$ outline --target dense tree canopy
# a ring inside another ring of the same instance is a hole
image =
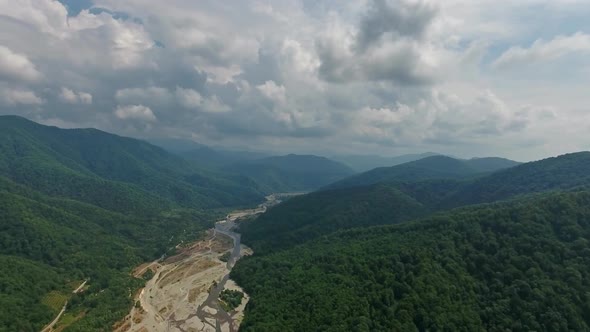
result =
[[[590,298],[588,294],[590,271],[590,192],[561,193],[507,203],[472,207],[436,215],[427,219],[400,225],[348,230],[336,233],[287,250],[247,258],[239,262],[232,274],[251,297],[243,327],[243,331],[346,331],[507,331],[581,331],[590,329]]]

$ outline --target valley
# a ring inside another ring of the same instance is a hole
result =
[[[241,243],[241,235],[235,231],[237,220],[264,213],[268,207],[278,204],[282,197],[294,194],[273,194],[266,197],[266,201],[254,209],[240,210],[232,212],[225,219],[215,223],[215,227],[207,231],[205,238],[188,245],[179,245],[175,255],[137,266],[134,273],[134,277],[152,276],[134,298],[135,304],[128,315],[114,326],[116,332],[180,331],[237,331],[244,314],[244,309],[249,298],[246,293],[241,304],[230,312],[225,311],[219,300],[220,293],[225,289],[244,291],[229,278],[232,268],[241,257],[253,254],[252,250]]]
[[[144,142],[89,129],[66,130],[37,124],[19,117],[0,117],[0,248],[0,332],[25,331],[87,332],[113,330],[118,332],[201,331],[423,331],[427,330],[516,331],[589,330],[590,230],[590,152],[580,152],[524,163],[498,158],[461,159],[433,156],[353,175],[347,167],[323,157],[300,155],[243,158],[239,154],[210,168],[198,157],[191,161]],[[269,194],[286,190],[291,194]]]

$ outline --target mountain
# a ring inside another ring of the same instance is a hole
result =
[[[131,298],[123,295],[142,286],[142,281],[130,277],[129,270],[141,262],[153,260],[170,250],[183,239],[192,239],[211,225],[215,216],[191,210],[173,210],[148,216],[129,215],[103,209],[93,205],[74,200],[51,197],[0,176],[0,263],[0,288],[2,292],[0,299],[0,331],[38,331],[54,317],[69,297],[69,311],[85,318],[76,323],[79,331],[95,331],[102,330],[127,313],[132,303]],[[85,279],[90,280],[88,289],[80,295],[72,296],[72,290]]]
[[[391,157],[386,157],[375,155],[341,155],[333,156],[332,159],[349,166],[357,172],[364,172],[381,167],[389,167],[413,161],[441,154],[430,152],[425,152],[427,153],[415,154],[408,154]]]
[[[241,329],[245,331],[318,331],[590,331],[590,304],[588,295],[590,268],[590,191],[569,193],[555,193],[498,204],[477,206],[455,210],[401,225],[354,229],[335,233],[290,249],[242,259],[230,274],[251,297]]]
[[[233,177],[200,170],[194,165],[157,147],[142,141],[113,135],[94,129],[73,129],[67,130],[40,125],[22,118],[13,116],[1,116],[0,121],[0,175],[49,195],[70,198],[90,203],[107,209],[123,212],[130,210],[134,212],[155,210],[176,206],[203,208],[250,204],[262,199],[253,181],[243,177]]]
[[[467,160],[462,160],[444,156],[432,156],[391,167],[385,167],[374,169],[370,171],[352,176],[332,184],[326,188],[330,189],[369,185],[377,183],[388,182],[418,181],[422,180],[447,178],[460,179],[467,178],[479,174],[489,172],[519,164],[509,160],[498,158],[486,158]]]
[[[527,163],[503,170],[467,183],[461,190],[451,195],[440,204],[444,207],[454,207],[463,205],[490,202],[506,199],[519,195],[525,195],[531,193],[574,188],[580,186],[590,186],[590,152],[579,152]]]
[[[243,240],[258,252],[263,252],[288,248],[342,229],[397,223],[406,221],[456,207],[482,203],[487,203],[514,198],[520,195],[534,194],[558,190],[572,190],[578,187],[590,186],[590,152],[581,152],[524,164],[474,179],[438,179],[398,182],[384,182],[366,186],[350,187],[321,191],[294,198],[272,209],[257,219],[255,223],[244,224],[241,228]],[[448,162],[447,166],[464,165],[464,161],[460,161],[445,157],[441,157]]]
[[[346,177],[354,173],[350,168],[342,164],[326,158],[310,155],[299,155],[292,154],[283,156],[276,156],[233,164],[225,168],[226,171],[243,175],[254,179],[267,192],[310,191]]]
[[[522,163],[511,160],[503,158],[495,157],[485,157],[483,158],[474,158],[464,161],[466,164],[479,172],[492,172],[503,169],[509,168],[520,165]]]
[[[183,139],[163,138],[156,138],[152,139],[147,140],[149,143],[162,148],[170,152],[177,154],[181,154],[187,151],[205,149],[214,150],[209,147],[203,144],[190,140]]]
[[[259,253],[287,248],[335,231],[355,227],[364,227],[390,223],[397,223],[425,215],[430,211],[428,207],[400,190],[391,186],[383,185],[375,185],[366,187],[352,188],[330,191],[320,191],[293,198],[258,217],[255,222],[242,224],[241,229],[243,241],[253,247],[255,251]]]
[[[185,159],[193,162],[202,168],[209,169],[217,169],[235,163],[265,158],[270,155],[258,152],[230,150],[214,148],[191,141],[179,139],[154,139],[149,141],[157,146],[161,147]]]
[[[93,129],[66,129],[44,126],[16,116],[1,116],[0,121],[0,307],[0,331],[38,331],[55,317],[67,299],[72,324],[68,331],[103,331],[126,314],[133,304],[131,294],[144,285],[144,281],[131,277],[130,270],[141,262],[150,261],[174,250],[178,243],[197,238],[232,206],[257,204],[263,197],[252,180],[243,176],[200,170],[197,166],[146,142],[114,135]],[[75,295],[71,292],[84,280],[89,280],[85,292]]]

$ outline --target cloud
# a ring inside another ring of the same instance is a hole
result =
[[[524,48],[520,46],[515,46],[510,48],[502,54],[494,61],[493,66],[497,68],[510,68],[516,66],[531,65],[531,64],[555,60],[573,53],[581,53],[586,54],[590,53],[590,35],[580,32],[568,36],[560,35],[548,41],[541,39],[536,40],[529,48]]]
[[[371,0],[367,14],[362,18],[356,40],[356,47],[360,52],[364,52],[370,47],[381,42],[386,38],[393,41],[402,38],[419,39],[423,37],[427,29],[437,14],[437,8],[425,1],[419,1],[415,2],[403,1]]]
[[[223,103],[217,96],[211,96],[213,97],[207,99],[203,101],[202,110],[203,111],[207,113],[221,113],[230,112],[231,108]]]
[[[150,108],[142,105],[129,105],[125,106],[118,106],[114,113],[117,118],[124,120],[130,119],[135,120],[139,120],[143,121],[152,122],[157,120],[154,114]]]
[[[262,147],[281,152],[337,153],[341,151],[394,154],[431,149],[458,155],[491,154],[538,156],[580,143],[579,134],[561,133],[560,128],[585,128],[590,121],[586,111],[590,100],[585,87],[590,83],[584,67],[589,69],[587,23],[590,8],[579,1],[561,2],[489,0],[370,0],[346,2],[333,0],[258,1],[170,0],[94,0],[92,11],[88,2],[68,12],[61,2],[50,0],[0,0],[0,113],[17,113],[45,123],[99,128],[111,132],[139,137],[183,136],[209,144],[237,147]],[[82,105],[92,105],[92,112],[79,112]],[[519,69],[535,63],[541,66]]]
[[[44,100],[37,96],[34,92],[26,90],[6,89],[0,89],[0,103],[10,106],[25,105],[34,106],[38,106],[44,104]]]
[[[127,88],[121,89],[116,91],[115,96],[116,101],[121,104],[132,104],[141,103],[151,105],[168,105],[174,100],[174,96],[170,92],[168,89],[161,87],[153,87],[141,88]]]
[[[321,78],[329,82],[342,83],[357,81],[384,81],[402,85],[429,85],[435,80],[435,72],[437,68],[436,57],[432,54],[435,47],[430,41],[423,39],[438,11],[433,6],[423,2],[372,0],[358,27],[347,25],[339,21],[333,22],[331,26],[316,43],[316,50],[320,60],[319,73]]]
[[[65,103],[72,104],[83,104],[88,105],[92,104],[92,95],[88,93],[84,92],[74,92],[73,90],[63,87],[62,86],[59,96],[60,100]]]
[[[256,87],[265,97],[274,102],[282,104],[286,102],[286,91],[284,86],[277,85],[274,81],[266,81],[265,83]]]
[[[34,82],[40,80],[42,76],[35,66],[25,55],[13,52],[12,50],[4,46],[0,45],[0,78],[11,80],[12,79],[21,81]]]
[[[200,93],[192,89],[185,89],[177,86],[175,94],[178,101],[183,107],[191,109],[192,108],[196,108],[202,105],[203,99]]]

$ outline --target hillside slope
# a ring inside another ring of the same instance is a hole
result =
[[[381,167],[389,167],[397,165],[422,159],[428,157],[435,156],[441,154],[430,152],[415,154],[408,154],[391,157],[386,157],[374,155],[339,155],[331,157],[332,159],[349,166],[357,172],[364,172]]]
[[[22,118],[13,116],[0,116],[0,175],[50,195],[70,198],[91,203],[101,207],[122,212],[130,208],[135,212],[150,211],[169,208],[175,205],[194,208],[202,208],[249,204],[262,199],[254,183],[246,178],[231,178],[198,170],[194,165],[159,148],[142,141],[118,136],[92,129],[75,129],[67,130],[40,125]]]
[[[519,195],[523,195],[535,192],[540,192],[563,189],[569,189],[577,187],[590,185],[590,152],[578,152],[524,164],[497,172],[488,176],[477,179],[469,183],[460,190],[446,198],[440,205],[445,208],[473,204],[489,202],[506,199]]]
[[[219,174],[201,171],[192,164],[142,141],[121,137],[92,129],[65,130],[40,125],[16,116],[2,116],[0,120],[0,304],[0,331],[38,331],[54,317],[68,299],[68,320],[77,321],[66,331],[105,331],[128,312],[132,304],[132,294],[145,282],[130,275],[132,268],[142,262],[153,260],[173,250],[178,243],[198,238],[225,211],[216,209],[259,202],[263,198],[253,181],[243,176]],[[71,293],[84,280],[89,280],[83,293],[76,295]]]
[[[590,269],[590,191],[573,193],[558,193],[506,203],[471,207],[440,214],[421,221],[401,225],[349,230],[330,235],[285,251],[244,258],[231,274],[251,297],[241,329],[245,331],[273,330],[290,331],[500,331],[590,331],[590,300],[588,296]]]
[[[244,223],[241,227],[242,240],[252,246],[256,252],[262,253],[286,248],[338,230],[354,227],[364,227],[389,223],[397,223],[425,215],[430,211],[428,207],[396,188],[384,185],[377,185],[368,187],[343,189],[336,191],[321,191],[298,197],[293,198],[258,217],[255,222]]]
[[[461,160],[445,156],[432,156],[429,157],[391,167],[383,167],[352,176],[327,186],[327,189],[333,189],[369,185],[377,183],[393,182],[416,181],[435,179],[462,179],[516,165],[519,163],[499,158],[486,158],[467,160]]]
[[[129,276],[129,272],[132,267],[144,261],[153,260],[172,248],[183,239],[193,239],[202,231],[212,225],[213,215],[190,210],[178,210],[159,213],[150,216],[126,215],[74,200],[50,197],[0,176],[0,262],[8,262],[0,265],[0,288],[2,292],[0,304],[3,309],[0,313],[0,331],[38,331],[55,316],[61,305],[54,307],[47,304],[55,301],[50,299],[71,297],[72,285],[88,278],[90,287],[85,293],[71,299],[70,312],[83,313],[84,319],[77,324],[81,331],[93,331],[108,326],[127,313],[132,300],[124,294],[141,286],[142,282]]]
[[[256,222],[242,225],[243,240],[260,252],[287,248],[337,230],[364,226],[397,223],[435,212],[461,206],[510,199],[520,195],[540,193],[557,190],[570,190],[577,187],[590,186],[590,153],[581,152],[524,164],[474,179],[444,179],[382,183],[372,185],[321,191],[298,197],[277,206],[258,218]],[[464,164],[444,156],[449,166]]]
[[[276,156],[256,160],[237,163],[227,167],[226,170],[252,178],[263,188],[268,192],[308,191],[317,189],[323,186],[351,175],[354,173],[350,168],[342,164],[326,158],[310,155],[297,155],[291,154],[284,156]]]

